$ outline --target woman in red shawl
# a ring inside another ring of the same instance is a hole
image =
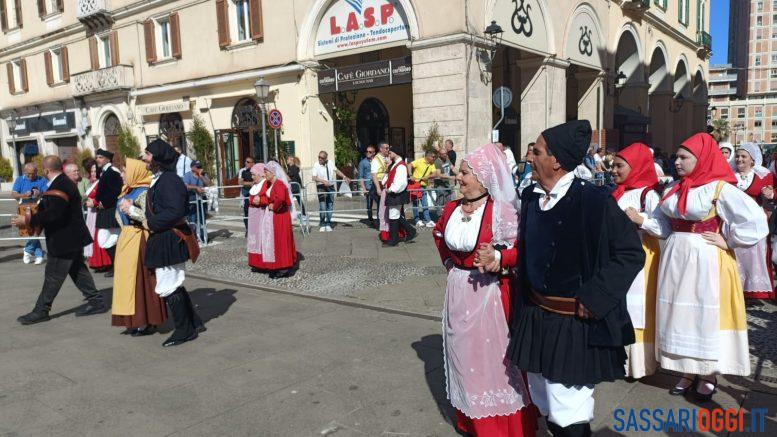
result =
[[[288,178],[278,162],[270,161],[264,168],[267,208],[261,228],[261,253],[263,270],[268,270],[271,279],[281,278],[289,276],[297,261],[297,253],[292,228],[292,221],[297,213],[295,204],[292,200],[292,196]]]
[[[736,178],[712,137],[704,132],[687,139],[678,150],[675,165],[680,180],[670,185],[662,199],[660,210],[670,219],[672,231],[666,242],[659,264],[656,332],[659,364],[665,369],[681,372],[683,376],[669,393],[680,396],[692,390],[700,401],[710,401],[717,385],[716,374],[750,375],[750,365],[744,297],[735,259],[731,248],[754,246],[769,233],[766,218],[758,204],[735,186]]]
[[[656,289],[660,248],[658,239],[667,237],[670,230],[669,223],[659,211],[660,198],[658,177],[649,147],[641,143],[635,143],[619,152],[614,158],[612,171],[613,179],[617,186],[612,195],[639,231],[646,256],[645,267],[636,277],[627,294],[627,308],[635,329],[635,343],[626,347],[628,358],[626,365],[626,375],[636,379],[655,373],[657,366],[655,354],[655,319]]]

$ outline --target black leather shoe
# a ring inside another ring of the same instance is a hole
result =
[[[678,396],[686,394],[690,390],[695,387],[698,382],[698,376],[695,376],[693,380],[687,377],[683,376],[680,378],[691,381],[693,382],[685,388],[680,388],[676,386],[672,387],[669,391],[669,395]]]
[[[164,347],[171,347],[180,345],[189,341],[195,340],[198,336],[198,334],[196,330],[193,334],[186,338],[182,339],[169,339],[165,341],[162,345]]]
[[[156,334],[157,330],[155,326],[150,325],[144,328],[139,328],[133,329],[130,335],[133,337],[137,337],[151,335]]]
[[[81,309],[75,312],[75,316],[78,317],[86,316],[103,313],[107,311],[107,309],[104,304],[100,303],[89,303]]]
[[[694,394],[696,399],[701,402],[707,402],[711,401],[713,396],[717,391],[716,389],[718,384],[717,377],[713,382],[703,378],[698,378],[694,385],[695,389],[694,390]],[[713,390],[707,394],[699,393],[698,388],[699,385],[707,382],[713,384]]]
[[[34,311],[29,313],[18,318],[17,320],[20,324],[25,325],[30,325],[47,321],[51,320],[50,319],[48,312],[38,312]]]

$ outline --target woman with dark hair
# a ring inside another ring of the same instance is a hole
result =
[[[684,141],[678,150],[675,164],[680,180],[669,186],[661,201],[661,210],[671,221],[672,232],[668,238],[659,264],[656,331],[658,359],[662,368],[682,373],[682,377],[670,391],[671,395],[682,395],[692,390],[700,401],[710,401],[716,388],[718,374],[749,376],[750,370],[747,325],[742,284],[732,249],[751,247],[768,235],[768,226],[762,208],[746,194],[736,187],[736,177],[715,141],[709,134],[699,133]]]
[[[85,199],[87,190],[97,181],[98,177],[97,172],[96,161],[92,158],[87,158],[82,161],[83,176],[78,184],[79,193],[84,201]]]

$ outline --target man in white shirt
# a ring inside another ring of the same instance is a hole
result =
[[[318,156],[318,160],[314,165],[312,169],[312,180],[316,183],[319,202],[319,209],[320,227],[319,232],[332,232],[332,226],[333,204],[336,188],[336,183],[338,174],[342,178],[345,183],[350,184],[351,180],[336,167],[334,162],[328,160],[328,153],[324,151],[320,151]]]
[[[180,146],[174,146],[175,150],[179,155],[176,165],[176,172],[179,177],[183,178],[185,174],[189,172],[192,164],[192,159],[182,153],[182,150]]]

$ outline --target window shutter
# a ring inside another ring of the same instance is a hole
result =
[[[49,51],[44,52],[45,69],[47,85],[52,86],[54,82],[53,76],[52,61],[51,52]]]
[[[216,10],[219,45],[222,49],[230,45],[230,41],[229,19],[228,14],[228,5],[226,0],[216,0]]]
[[[120,59],[119,54],[118,33],[119,32],[115,31],[110,34],[109,38],[110,48],[111,61],[111,66],[119,65],[119,61]]]
[[[145,47],[146,51],[146,61],[150,64],[156,61],[155,29],[155,24],[153,20],[149,19],[144,24]]]
[[[62,73],[63,79],[62,77],[63,82],[70,82],[69,64],[68,49],[66,46],[62,46],[60,53],[60,61],[62,64]]]
[[[91,66],[92,70],[96,70],[100,68],[99,65],[99,61],[97,45],[97,36],[92,36],[89,40],[89,44],[90,56]]]
[[[15,87],[13,70],[13,66],[12,62],[8,62],[7,65],[8,82],[9,88],[9,93],[14,95],[15,91]]]
[[[46,15],[46,11],[45,0],[37,0],[38,10],[39,16],[42,17]]]
[[[0,27],[4,33],[8,28],[8,25],[6,7],[6,0],[0,0]]]
[[[179,13],[175,12],[170,15],[169,19],[170,31],[171,35],[172,55],[173,58],[180,59],[182,56],[181,46],[180,29],[180,19],[178,14]]]
[[[57,6],[58,12],[64,12],[64,0],[57,0]]]
[[[22,28],[23,24],[22,14],[21,1],[22,0],[15,0],[16,10],[17,26],[18,28]]]
[[[251,32],[251,36],[253,40],[261,42],[263,39],[263,27],[262,4],[262,0],[250,0],[250,10]]]
[[[21,87],[24,92],[28,92],[29,91],[28,80],[27,67],[26,58],[25,60],[24,58],[20,60],[21,74],[21,79],[22,85]]]

